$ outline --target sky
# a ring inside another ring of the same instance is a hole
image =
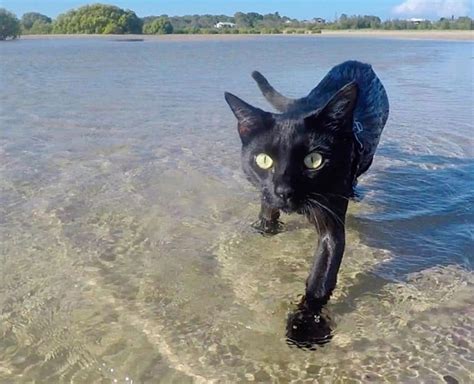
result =
[[[132,9],[139,17],[166,14],[171,16],[175,15],[198,14],[218,14],[233,15],[236,11],[249,12],[257,12],[262,14],[278,12],[283,16],[300,19],[310,19],[314,17],[320,17],[331,20],[343,13],[350,15],[355,14],[377,15],[383,19],[417,17],[437,20],[441,17],[473,16],[473,6],[471,0],[252,0],[127,0],[118,0],[114,1],[96,0],[0,0],[0,7],[6,8],[20,17],[24,13],[32,11],[43,13],[53,18],[59,14],[86,4],[95,3],[113,4],[126,9]]]

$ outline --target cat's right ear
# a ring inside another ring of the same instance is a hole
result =
[[[225,94],[225,99],[238,121],[238,130],[241,140],[244,145],[248,143],[251,137],[257,132],[271,127],[273,120],[272,114],[250,105],[234,95],[227,92]]]
[[[315,126],[320,125],[334,132],[346,131],[352,133],[352,120],[353,112],[357,102],[358,92],[358,87],[356,82],[352,81],[340,89],[327,103],[327,104],[316,113],[305,117],[305,123],[309,126]]]

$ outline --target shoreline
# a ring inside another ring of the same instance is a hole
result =
[[[353,37],[376,38],[414,39],[417,40],[451,40],[474,41],[474,30],[323,30],[322,34],[326,36],[341,37]]]
[[[426,31],[416,30],[323,30],[321,34],[214,34],[173,34],[167,35],[109,34],[56,34],[34,35],[24,35],[19,38],[28,40],[51,39],[79,39],[96,38],[126,41],[140,40],[147,41],[161,40],[168,41],[193,41],[216,40],[240,40],[262,36],[269,37],[299,37],[312,38],[331,37],[366,38],[416,40],[465,41],[474,41],[474,30],[428,30]]]

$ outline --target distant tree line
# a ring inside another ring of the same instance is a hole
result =
[[[470,17],[444,18],[434,22],[427,20],[403,20],[399,19],[382,21],[379,17],[370,15],[354,15],[350,16],[343,14],[334,21],[329,21],[319,18],[304,21],[282,16],[277,12],[263,15],[255,12],[246,13],[238,12],[231,16],[222,15],[150,16],[139,18],[132,10],[125,10],[113,5],[94,4],[83,6],[60,15],[54,20],[47,16],[36,12],[25,13],[19,21],[14,14],[0,7],[0,40],[17,37],[21,34],[169,34],[201,34],[278,33],[320,33],[322,29],[334,29],[338,30],[359,29],[412,30],[410,29],[473,30],[473,21]],[[223,27],[217,28],[218,23],[224,23]]]
[[[377,16],[359,15],[355,15],[349,16],[343,13],[336,21],[325,25],[325,28],[332,29],[373,29],[396,30],[473,30],[473,21],[470,17],[447,18],[443,18],[433,22],[429,20],[417,19],[411,19],[407,20],[399,19],[394,19],[383,21]]]

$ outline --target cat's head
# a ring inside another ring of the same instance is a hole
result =
[[[317,196],[327,196],[340,195],[348,197],[352,189],[353,175],[354,144],[352,127],[353,123],[353,112],[357,99],[357,84],[350,83],[339,90],[324,107],[310,113],[296,112],[280,114],[269,113],[248,104],[234,95],[226,93],[225,98],[238,121],[238,130],[242,143],[242,163],[243,169],[249,180],[261,190],[263,198],[269,206],[288,212],[301,211],[312,200],[319,200]]]

